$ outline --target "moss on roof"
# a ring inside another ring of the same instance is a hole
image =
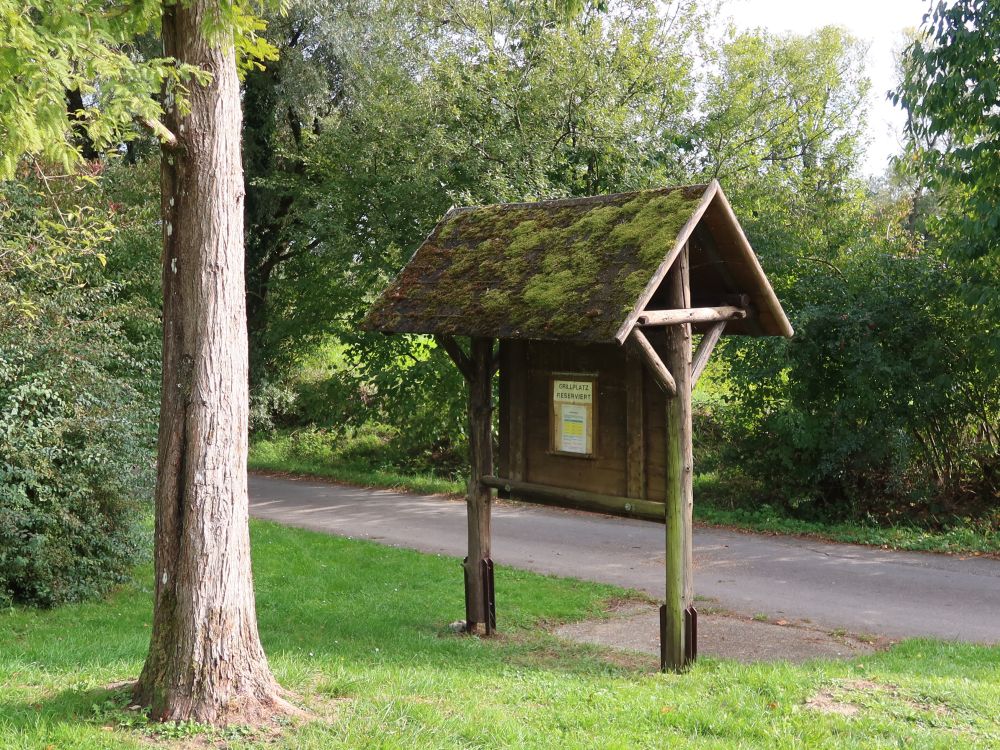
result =
[[[589,198],[453,209],[446,215],[370,311],[364,327],[389,332],[439,333],[517,338],[592,341],[610,341],[632,309],[706,191],[704,186],[652,190]]]

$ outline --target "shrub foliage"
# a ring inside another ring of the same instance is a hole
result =
[[[123,578],[140,551],[139,502],[147,492],[151,473],[148,400],[130,381],[146,364],[126,356],[116,324],[103,318],[100,309],[107,301],[104,295],[88,295],[73,300],[60,296],[38,303],[35,317],[14,324],[0,313],[0,602],[17,602],[49,606],[99,595]]]
[[[16,183],[0,183],[0,206],[5,236],[6,257],[16,261],[0,269],[0,605],[16,603],[50,606],[100,595],[121,580],[143,550],[141,528],[143,501],[151,495],[158,364],[158,330],[154,309],[126,273],[113,273],[106,261],[147,254],[144,237],[157,229],[144,210],[134,211],[126,204],[129,184],[60,181],[51,192],[27,177]],[[99,233],[77,232],[68,235],[60,221],[68,215],[85,216],[88,225],[105,228]]]

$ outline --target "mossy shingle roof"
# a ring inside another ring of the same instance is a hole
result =
[[[588,342],[613,342],[654,292],[655,282],[672,260],[671,251],[686,240],[718,188],[716,183],[583,198],[453,209],[446,214],[369,312],[363,327],[386,332],[427,333]]]

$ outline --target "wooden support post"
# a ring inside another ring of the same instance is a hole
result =
[[[511,403],[510,392],[510,374],[512,370],[511,361],[510,342],[501,340],[498,345],[499,365],[500,376],[498,386],[498,444],[501,450],[495,457],[495,470],[501,476],[510,476],[511,457],[510,444]],[[505,498],[505,493],[501,491],[497,496]]]
[[[509,413],[508,433],[509,453],[509,477],[515,480],[522,480],[526,478],[527,466],[525,446],[526,432],[525,418],[527,409],[527,380],[528,364],[526,359],[527,347],[523,341],[512,340],[504,343],[509,351],[510,372],[505,374],[508,384],[508,394],[511,406]]]
[[[491,567],[483,563],[491,559],[491,490],[481,480],[493,474],[492,431],[492,377],[497,365],[493,349],[493,338],[474,337],[471,341],[471,349],[468,359],[470,375],[468,382],[469,394],[468,413],[469,417],[470,467],[467,502],[468,518],[468,553],[465,563],[466,597],[466,626],[468,632],[477,632],[480,624],[485,625],[491,620],[485,598],[490,589],[483,572]]]
[[[631,346],[626,349],[626,431],[627,438],[626,451],[626,495],[633,498],[646,498],[644,411],[643,401],[644,369],[642,358]]]
[[[667,399],[666,418],[666,436],[667,440],[665,513],[666,543],[666,591],[661,650],[664,670],[681,670],[686,666],[688,654],[692,651],[686,642],[685,612],[693,605],[692,547],[693,473],[691,385],[691,368],[692,344],[690,323],[666,327],[666,365],[673,375],[676,385],[675,394]],[[686,246],[676,260],[666,279],[667,303],[674,308],[688,308],[690,304],[689,269],[689,252]]]

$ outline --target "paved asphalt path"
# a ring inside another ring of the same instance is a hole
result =
[[[790,537],[754,535],[700,527],[695,529],[695,593],[712,598],[721,607],[745,615],[764,613],[774,618],[807,621],[818,627],[897,638],[921,636],[1000,644],[1000,560],[897,552]],[[500,503],[493,508],[493,558],[496,564],[638,588],[658,597],[663,597],[664,531],[659,524],[535,506]],[[434,553],[463,557],[467,545],[464,501],[342,486],[315,480],[250,476],[251,515],[300,527]]]

